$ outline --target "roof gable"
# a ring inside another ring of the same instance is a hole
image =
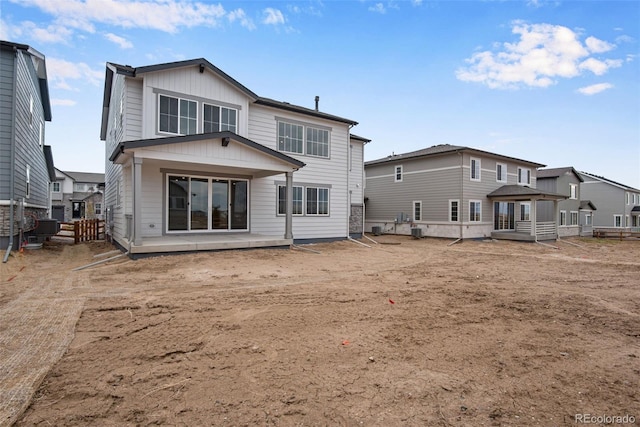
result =
[[[440,144],[424,149],[402,154],[393,154],[385,158],[365,162],[365,166],[373,165],[382,163],[399,161],[407,159],[412,159],[461,152],[468,152],[472,154],[476,154],[528,164],[537,168],[540,167],[544,167],[545,165],[534,162],[493,153],[468,147],[446,144]]]
[[[637,191],[635,192],[640,192],[640,190],[608,179],[602,176],[600,176],[592,174],[582,171],[578,172],[585,177],[593,179],[625,190]]]
[[[572,167],[562,167],[560,168],[556,168],[538,169],[536,177],[538,179],[557,178],[568,173],[573,173],[577,178],[581,182],[585,181],[580,174]]]

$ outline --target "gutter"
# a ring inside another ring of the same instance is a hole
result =
[[[14,94],[12,102],[12,125],[11,130],[10,153],[10,192],[9,215],[9,220],[10,224],[9,231],[9,242],[3,259],[3,263],[7,262],[14,244],[14,211],[15,185],[14,181],[15,169],[15,146],[16,140],[15,135],[15,131],[17,95],[17,83],[18,61],[18,52],[16,47],[14,47],[14,64],[13,87]]]

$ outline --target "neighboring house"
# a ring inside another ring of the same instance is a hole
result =
[[[365,194],[366,230],[392,233],[464,239],[489,237],[522,240],[542,240],[558,238],[555,217],[544,223],[537,220],[536,205],[539,200],[551,200],[555,205],[565,196],[536,189],[537,169],[545,165],[466,147],[444,144],[408,153],[389,156],[381,159],[365,162],[366,184]]]
[[[593,202],[598,209],[597,214],[593,218],[593,224],[594,228],[636,228],[640,227],[640,190],[608,179],[606,178],[581,171],[579,173],[583,180],[581,184],[581,189],[582,197]]]
[[[104,174],[100,173],[93,173],[62,171],[56,168],[56,178],[51,187],[51,195],[52,211],[51,216],[61,222],[68,222],[79,219],[104,219],[103,199],[104,187]]]
[[[45,121],[52,121],[45,58],[41,53],[27,45],[4,41],[0,41],[0,246],[2,250],[11,248],[17,249],[20,244],[18,236],[24,236],[35,228],[38,219],[47,218],[49,214],[50,200],[49,184],[55,177],[51,148],[45,144]]]
[[[538,169],[537,180],[537,188],[547,191],[564,195],[568,198],[557,203],[558,212],[553,211],[554,207],[552,202],[546,201],[538,203],[538,220],[543,221],[550,221],[554,217],[558,218],[558,231],[559,237],[576,236],[593,236],[593,221],[595,206],[590,200],[583,200],[581,186],[583,179],[573,167]]]
[[[317,96],[314,110],[258,96],[205,59],[190,60],[135,68],[107,62],[101,133],[101,139],[106,141],[105,201],[108,238],[127,250],[131,256],[148,253],[267,246],[281,246],[299,242],[343,239],[363,233],[363,149],[368,140],[351,134],[351,128],[358,122],[319,111]]]

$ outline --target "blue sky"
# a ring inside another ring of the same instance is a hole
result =
[[[63,170],[95,172],[104,171],[104,145],[98,138],[106,61],[138,66],[204,57],[259,95],[312,108],[318,94],[322,111],[359,121],[353,132],[373,140],[365,149],[366,161],[446,143],[466,146],[559,167],[570,166],[640,189],[640,1],[329,1],[236,1],[230,2],[159,0],[0,0],[0,39],[29,44],[46,55],[53,119],[46,127],[46,142],[53,147],[55,165]]]

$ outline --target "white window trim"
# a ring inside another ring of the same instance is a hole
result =
[[[592,215],[590,214],[585,214],[585,225],[587,226],[591,226],[592,224]]]
[[[575,184],[570,184],[570,192],[569,199],[574,200],[576,200],[578,197],[578,186]]]
[[[470,180],[478,182],[481,181],[481,159],[473,157],[472,158],[471,156],[469,165],[470,167]],[[474,169],[473,165],[474,161],[476,162],[477,166],[477,177],[473,177],[474,173]]]
[[[477,223],[482,222],[482,201],[480,200],[469,200],[468,208],[469,212],[469,222],[472,222]],[[471,207],[471,203],[475,203],[479,204],[479,219],[477,220],[473,220],[472,217],[471,212],[472,214]]]
[[[331,212],[331,204],[330,202],[331,192],[329,187],[319,185],[315,186],[313,185],[309,185],[304,187],[304,192],[303,194],[304,202],[303,208],[305,216],[322,217],[329,217]],[[308,213],[307,208],[307,190],[311,188],[318,190],[327,190],[327,213]]]
[[[616,228],[622,228],[622,215],[618,214],[614,214],[613,217],[613,227]],[[618,217],[620,225],[616,225],[617,221]]]
[[[25,191],[26,191],[25,196],[26,198],[30,198],[31,194],[31,188],[30,173],[30,169],[31,171],[30,165],[26,164],[25,184],[26,184]]]
[[[94,206],[94,213],[97,215],[102,215],[102,203],[95,203]]]
[[[451,199],[448,201],[449,203],[448,218],[449,222],[456,223],[460,222],[460,203],[459,199]],[[456,221],[452,220],[452,204],[454,201],[457,205],[457,211],[456,216],[457,214],[457,218]]]
[[[506,183],[508,179],[507,168],[507,164],[501,163],[496,163],[496,182]],[[498,166],[501,166],[502,170],[503,179],[499,179],[501,178],[498,174]]]
[[[29,106],[29,121],[30,127],[33,127],[34,115],[34,102],[33,97],[34,96],[30,95]]]
[[[218,119],[219,127],[218,131],[220,131],[220,127],[222,126],[222,109],[232,110],[235,111],[236,121],[235,127],[236,129],[236,135],[238,132],[239,122],[239,112],[237,108],[230,107],[209,102],[202,102],[202,118],[201,122],[198,127],[200,131],[204,133],[204,121],[205,116],[204,111],[207,106],[215,107],[219,108],[219,115]]]
[[[58,181],[54,182],[52,182],[52,193],[60,193],[61,191],[61,183]],[[57,183],[58,189],[59,190],[55,190],[56,185]]]
[[[403,165],[398,165],[394,166],[394,182],[402,182],[403,180],[404,173],[403,172]],[[400,179],[398,179],[398,174],[400,175]],[[398,172],[399,170],[399,174]]]
[[[560,212],[559,221],[559,225],[562,226],[566,226],[567,224],[567,211],[565,210],[561,210]],[[563,219],[564,217],[564,221]]]
[[[531,185],[531,170],[530,168],[518,167],[517,170],[517,180],[518,185],[523,185],[528,186],[526,185]],[[520,179],[524,172],[528,172],[528,182],[524,182]]]
[[[531,221],[531,202],[520,202],[520,207],[521,205],[520,212],[520,221]],[[528,213],[528,218],[526,219],[522,218],[522,206],[527,206],[528,208],[528,210],[527,215]]]
[[[412,212],[413,220],[416,221],[422,221],[422,201],[413,201],[412,204]],[[420,218],[416,218],[416,207],[419,206],[419,208]]]
[[[574,225],[574,226],[579,224],[579,212],[577,211],[570,211],[570,218],[569,225]],[[575,224],[573,220],[573,219],[575,218]]]

